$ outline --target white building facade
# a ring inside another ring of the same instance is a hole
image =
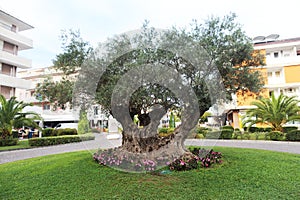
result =
[[[18,54],[19,51],[30,49],[33,47],[33,41],[26,37],[19,34],[19,32],[34,28],[32,26],[13,16],[1,10],[0,11],[0,94],[4,95],[4,97],[9,98],[15,95],[16,88],[28,89],[31,88],[31,82],[20,78],[16,77],[18,69],[26,69],[31,68],[31,60],[20,56]]]

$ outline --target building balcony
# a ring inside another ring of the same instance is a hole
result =
[[[31,68],[32,63],[30,59],[25,58],[15,55],[12,54],[4,51],[0,51],[0,62],[8,64],[19,67],[20,68],[26,69]]]
[[[22,79],[15,77],[10,76],[2,74],[0,74],[0,85],[16,88],[25,89],[30,89],[34,88],[34,87],[31,81]]]
[[[296,65],[300,64],[300,56],[291,56],[287,57],[273,58],[267,57],[266,59],[267,67],[279,67],[292,65]]]
[[[23,50],[32,48],[33,46],[33,41],[30,39],[26,37],[12,31],[8,30],[3,27],[0,26],[0,39],[11,43],[17,45],[19,48],[19,50]]]

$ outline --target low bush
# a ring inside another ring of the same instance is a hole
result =
[[[161,127],[163,128],[159,128],[158,131],[160,133],[168,133],[168,128],[166,127]]]
[[[233,132],[233,128],[232,130],[230,129],[222,129],[221,132],[220,138],[223,139],[232,139]]]
[[[69,128],[66,128],[62,129],[54,129],[52,133],[52,136],[56,136],[69,135],[76,135],[78,134],[76,129]]]
[[[212,131],[212,129],[204,127],[198,127],[196,130],[196,134],[199,135],[197,134],[202,134],[205,138],[207,133],[207,132]]]
[[[284,136],[284,133],[279,131],[273,131],[266,134],[266,139],[274,140],[275,141],[279,141],[283,140]]]
[[[51,128],[46,128],[42,130],[42,137],[46,137],[53,136],[53,130],[55,129]]]
[[[239,130],[235,130],[233,133],[232,138],[235,139],[242,139],[242,132],[238,129]]]
[[[77,142],[85,141],[90,140],[94,140],[95,138],[95,136],[91,134],[85,134],[83,135],[69,135],[63,136],[49,137],[37,138],[33,138],[28,140],[30,146],[46,146],[62,144]]]
[[[300,141],[300,130],[293,130],[291,131],[286,134],[286,140],[291,141]]]
[[[158,129],[158,130],[160,138],[161,137],[166,137],[174,133],[175,128],[170,128],[165,127]]]
[[[18,138],[8,138],[6,139],[0,139],[0,146],[12,146],[17,145],[18,141]]]
[[[19,134],[17,130],[13,130],[12,133],[13,138],[18,138],[19,136]]]
[[[228,126],[225,126],[221,127],[221,130],[226,130],[224,129],[228,130],[231,130],[233,133],[234,129],[232,126],[226,125]]]
[[[288,127],[283,127],[283,132],[286,133],[290,133],[288,132],[296,130],[299,128],[295,126],[290,126]]]

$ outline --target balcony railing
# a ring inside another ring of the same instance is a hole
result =
[[[32,63],[30,59],[29,59],[14,55],[4,51],[0,51],[0,62],[1,62],[12,65],[16,66],[20,68],[27,69],[25,68],[30,68]]]
[[[291,56],[287,57],[273,58],[267,57],[266,59],[267,67],[273,67],[271,66],[277,67],[289,65],[293,65],[300,64],[300,56]]]
[[[18,45],[19,49],[20,50],[29,49],[33,47],[33,41],[30,39],[26,37],[14,32],[10,30],[5,29],[5,28],[0,26],[0,39],[4,40],[5,41],[9,42],[13,44]]]
[[[2,85],[15,88],[26,89],[32,89],[33,87],[32,83],[31,81],[18,78],[10,76],[4,75],[5,74],[0,74],[0,85]]]

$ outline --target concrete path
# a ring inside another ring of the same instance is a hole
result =
[[[36,157],[55,154],[77,151],[84,150],[92,150],[100,148],[111,148],[116,147],[121,145],[121,139],[111,140],[107,140],[106,137],[107,134],[95,134],[95,140],[61,145],[29,149],[0,152],[0,164]],[[206,146],[212,147],[217,146],[222,146],[244,148],[249,148],[269,150],[282,152],[286,152],[300,154],[300,142],[288,142],[266,141],[242,140],[208,140],[190,139],[185,140],[185,145]]]

